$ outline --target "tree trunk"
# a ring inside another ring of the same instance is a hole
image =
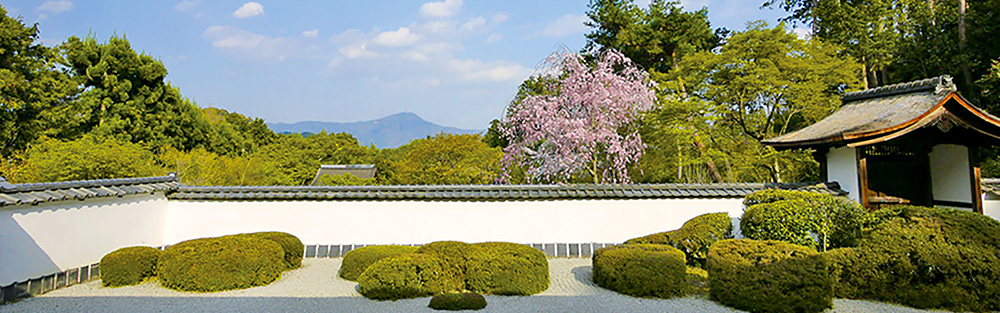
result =
[[[722,177],[713,161],[707,157],[705,163],[709,170],[713,183],[718,183],[722,182]],[[705,156],[704,149],[705,151],[705,145],[699,140],[697,132],[695,132],[693,137],[695,146],[698,150],[700,155]]]
[[[861,58],[862,71],[862,75],[864,87],[864,89],[868,89],[871,88],[868,78],[868,67],[866,63],[866,59],[863,55]]]
[[[958,0],[959,17],[958,32],[960,53],[966,55],[967,42],[966,31],[967,26],[966,21],[966,13],[967,5],[966,0]],[[974,84],[968,63],[968,59],[962,61],[961,67],[966,85],[970,87]]]

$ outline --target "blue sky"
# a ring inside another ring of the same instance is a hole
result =
[[[434,123],[462,128],[485,129],[491,119],[500,117],[520,82],[531,74],[537,64],[562,45],[574,52],[583,47],[588,28],[583,25],[589,0],[493,1],[468,0],[414,1],[405,0],[249,1],[194,0],[190,1],[60,0],[56,1],[3,1],[10,16],[20,16],[25,23],[39,23],[41,42],[52,46],[73,35],[82,37],[93,33],[102,43],[114,34],[126,36],[134,49],[162,60],[169,72],[168,80],[201,107],[213,106],[274,122],[313,120],[346,122],[375,119],[399,112],[413,112]],[[696,10],[707,5],[712,26],[741,30],[749,20],[763,19],[774,25],[784,11],[758,8],[763,1],[743,0],[681,0],[683,7]]]

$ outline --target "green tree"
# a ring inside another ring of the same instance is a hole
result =
[[[271,144],[260,148],[253,156],[266,161],[264,166],[267,170],[266,185],[307,185],[313,180],[321,164],[370,164],[374,159],[374,149],[359,145],[358,141],[351,135],[346,133],[328,134],[325,131],[305,137],[297,134],[281,135]]]
[[[211,126],[211,130],[208,134],[208,150],[223,155],[235,155],[239,156],[251,154],[261,147],[272,143],[276,140],[277,136],[266,124],[262,119],[247,117],[238,113],[210,107],[201,110]]]
[[[111,138],[103,138],[86,135],[77,140],[63,142],[55,139],[43,138],[36,144],[32,145],[23,155],[23,163],[9,178],[12,182],[21,183],[47,182],[153,176],[162,175],[166,172],[156,163],[153,154],[139,145]]]
[[[630,0],[596,0],[591,2],[587,14],[590,20],[585,24],[595,29],[586,36],[588,41],[586,50],[596,55],[609,49],[618,50],[640,67],[647,70],[665,73],[674,68],[682,56],[689,53],[711,49],[720,43],[721,37],[712,31],[707,15],[707,9],[690,12],[684,12],[678,1],[652,0],[648,8],[642,9]]]
[[[125,38],[111,37],[107,43],[98,43],[93,36],[82,40],[73,36],[59,47],[65,56],[74,80],[86,90],[66,106],[53,111],[50,117],[52,124],[50,135],[60,138],[74,139],[90,132],[98,136],[113,136],[122,140],[142,144],[155,151],[168,146],[184,150],[208,147],[208,134],[212,129],[199,108],[181,96],[180,91],[165,81],[167,71],[163,64],[150,56],[136,53]]]
[[[480,136],[467,134],[458,135],[442,133],[432,137],[415,140],[399,148],[396,153],[387,153],[382,155],[392,157],[381,162],[385,169],[379,168],[383,181],[388,184],[419,185],[464,184],[489,184],[494,183],[501,173],[500,162],[502,155],[501,149],[490,147],[481,141]]]
[[[176,173],[181,183],[196,186],[232,186],[263,185],[267,183],[268,171],[267,162],[259,157],[251,156],[234,156],[218,155],[201,148],[197,148],[186,152],[171,148],[167,148],[156,158],[168,171]]]
[[[23,150],[32,142],[41,135],[44,125],[40,116],[44,111],[52,107],[61,105],[76,91],[67,74],[59,70],[60,59],[57,51],[38,43],[38,25],[28,27],[19,19],[8,17],[5,9],[0,5],[0,159],[11,156],[16,152]]]
[[[679,158],[712,158],[717,165],[723,181],[792,181],[809,178],[801,172],[813,166],[804,163],[816,164],[807,153],[799,151],[779,152],[762,145],[760,141],[805,127],[832,113],[839,105],[839,95],[859,84],[856,74],[859,66],[851,60],[838,57],[839,51],[835,46],[815,41],[803,41],[785,30],[784,24],[770,29],[764,22],[750,24],[747,30],[735,34],[716,52],[702,52],[691,55],[683,60],[677,73],[689,97],[683,97],[680,90],[670,90],[675,96],[668,98],[659,112],[651,113],[662,137],[681,141],[664,140],[667,146],[695,147],[691,152],[678,151]],[[702,139],[706,149],[702,150],[686,142]],[[675,163],[685,164],[681,159]]]

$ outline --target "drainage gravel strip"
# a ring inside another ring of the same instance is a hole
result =
[[[392,301],[375,301],[364,298],[356,291],[357,284],[335,276],[341,264],[341,258],[321,259],[306,258],[301,268],[283,273],[280,280],[266,286],[212,293],[179,292],[161,287],[155,279],[132,287],[102,288],[99,280],[53,291],[38,297],[0,306],[0,312],[41,312],[45,311],[102,312],[437,312],[427,307],[430,297]],[[591,259],[560,258],[549,259],[551,287],[544,292],[530,297],[487,296],[488,307],[478,312],[722,312],[741,312],[700,297],[690,297],[670,299],[647,299],[630,297],[597,287],[591,281]],[[933,312],[878,302],[834,299],[834,308],[825,312],[859,313],[898,312]]]

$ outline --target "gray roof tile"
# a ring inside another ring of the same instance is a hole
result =
[[[168,192],[176,189],[180,184],[175,176],[162,176],[156,177],[110,179],[45,183],[17,184],[11,184],[0,178],[0,207],[24,204],[37,204],[46,202],[78,199],[79,200],[90,198],[115,196],[120,197],[135,194],[150,193],[158,191]]]
[[[175,200],[257,200],[274,199],[297,200],[426,200],[449,201],[498,201],[521,200],[590,199],[655,198],[739,198],[755,191],[771,188],[806,190],[837,195],[845,194],[836,183],[810,184],[761,184],[647,184],[625,185],[440,185],[414,186],[277,186],[221,187],[179,186],[176,191],[168,194],[168,198]]]

